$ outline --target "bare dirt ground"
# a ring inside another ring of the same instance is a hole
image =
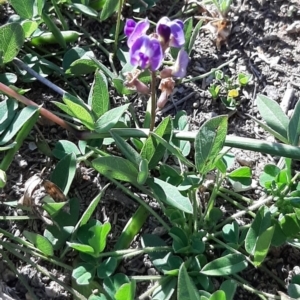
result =
[[[192,53],[188,76],[198,76],[236,57],[234,61],[224,68],[223,72],[230,76],[235,76],[240,72],[246,72],[253,75],[253,80],[244,90],[236,110],[233,114],[218,100],[213,100],[207,90],[212,77],[178,86],[172,97],[175,105],[170,101],[161,117],[175,114],[177,110],[185,109],[189,116],[191,130],[197,130],[204,121],[216,115],[230,113],[229,134],[272,141],[272,139],[245,114],[249,114],[261,120],[255,104],[256,95],[260,92],[281,103],[289,90],[293,89],[293,96],[288,98],[287,114],[291,114],[296,102],[299,98],[300,78],[300,33],[287,32],[287,28],[295,22],[300,20],[300,2],[296,0],[261,1],[245,0],[234,16],[233,28],[226,47],[224,44],[219,52],[208,31],[200,31]],[[30,147],[30,143],[34,143],[38,132],[32,132],[31,139],[24,144],[8,173],[8,184],[0,193],[0,201],[18,200],[24,191],[24,182],[35,173],[41,171],[46,165],[48,173],[55,165],[56,161],[49,159]],[[114,188],[110,188],[96,213],[95,217],[102,221],[108,220],[114,225],[110,240],[112,245],[137,206],[132,200]],[[287,246],[270,252],[265,266],[287,283],[291,274],[300,268],[300,252]],[[81,164],[78,168],[78,175],[71,192],[81,199],[82,211],[105,184],[107,180]],[[14,259],[17,268],[24,274],[40,299],[70,299],[69,295],[49,279],[23,263]],[[248,165],[252,167],[253,179],[257,182],[259,174],[267,162],[277,161],[278,158],[247,151],[236,150],[236,161],[235,166]],[[274,294],[282,288],[259,269],[250,268],[241,275],[254,287]],[[14,299],[25,299],[26,290],[5,264],[0,261],[0,278]],[[137,259],[125,261],[120,268],[128,275],[139,275],[156,273],[151,264],[144,256]],[[23,221],[17,222],[0,221],[0,226],[17,236],[21,236],[24,229],[42,232],[43,224],[36,220],[32,222]],[[48,100],[61,100],[52,91],[40,84],[34,83],[34,87],[27,95],[30,99],[49,107]],[[39,127],[52,149],[59,139],[74,139],[63,130],[54,126]],[[113,20],[101,25],[86,20],[85,27],[95,38],[106,35]],[[156,7],[146,12],[149,18],[156,21],[168,11],[170,1],[159,1]],[[44,265],[63,280],[70,283],[70,275],[61,270],[49,265]],[[150,217],[142,233],[151,232],[159,225]],[[253,199],[258,199],[263,191],[257,186],[245,194]],[[252,294],[239,289],[235,299],[256,299]],[[0,205],[0,215],[17,215],[16,211]],[[133,97],[132,101],[138,108],[141,118],[144,110],[141,99]],[[194,92],[191,98],[177,106],[177,101]],[[113,103],[118,103],[123,100],[112,91]],[[131,247],[139,247],[139,237],[137,236]],[[183,7],[183,1],[179,1],[176,12]],[[125,17],[130,16],[130,11],[124,10]],[[49,78],[58,85],[58,78]],[[247,224],[247,218],[240,221]],[[230,215],[231,207],[226,207]],[[147,288],[141,284],[140,290]],[[29,83],[25,88],[32,87]],[[5,17],[5,10],[1,15]],[[160,209],[153,204],[156,210]]]

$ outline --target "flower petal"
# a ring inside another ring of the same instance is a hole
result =
[[[168,25],[170,21],[171,20],[167,17],[162,17],[158,22],[156,27],[156,31],[159,36],[163,39],[164,43],[168,43],[170,38],[171,30],[169,26]]]
[[[171,35],[169,46],[179,48],[183,46],[185,42],[184,32],[183,30],[184,26],[182,21],[180,20],[175,20],[171,22],[170,21],[169,27],[170,25]]]
[[[139,21],[136,25],[134,29],[128,39],[127,42],[128,47],[131,48],[131,47],[136,40],[143,35],[146,34],[146,33],[150,26],[150,23],[147,18],[146,19]]]
[[[131,35],[134,30],[136,26],[136,22],[132,19],[126,19],[126,22],[124,28],[124,33],[128,38]]]
[[[130,63],[134,66],[139,66],[143,69],[150,67],[152,71],[156,70],[160,67],[163,60],[163,53],[160,42],[154,38],[150,38],[144,35],[135,40],[135,41],[130,49],[129,53],[130,57]]]
[[[178,54],[177,58],[173,67],[172,68],[172,76],[179,78],[181,78],[185,77],[186,73],[187,66],[189,62],[189,57],[186,51],[182,48],[181,49]]]
[[[162,48],[160,43],[157,39],[153,38],[149,40],[151,41],[150,42],[149,47],[151,50],[150,67],[152,71],[158,70],[163,61],[164,56],[163,53]]]

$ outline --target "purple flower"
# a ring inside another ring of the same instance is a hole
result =
[[[164,69],[160,72],[160,76],[161,78],[165,78],[172,77],[181,78],[185,77],[186,73],[187,66],[189,62],[189,57],[186,51],[182,48],[179,52],[176,60],[173,66],[172,67],[168,67]]]
[[[129,54],[130,56],[130,63],[134,66],[139,66],[143,69],[150,67],[149,68],[153,71],[157,70],[161,65],[164,57],[161,45],[159,41],[155,38],[151,38],[145,35],[138,37],[130,48]]]
[[[181,78],[185,77],[186,73],[187,66],[189,62],[189,57],[186,51],[182,48],[179,52],[176,60],[174,66],[173,64],[172,72],[172,76],[179,78]]]
[[[172,21],[167,17],[162,17],[157,24],[156,31],[158,35],[162,38],[164,44],[168,46],[179,48],[183,46],[185,42],[184,31],[183,32],[184,25],[182,21],[178,19]]]
[[[124,31],[125,35],[128,37],[127,44],[130,49],[131,47],[136,40],[143,35],[145,35],[147,31],[149,28],[150,24],[147,18],[143,20],[142,20],[137,23],[133,20],[131,19],[127,19],[125,24]]]

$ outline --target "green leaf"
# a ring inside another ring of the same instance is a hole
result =
[[[210,296],[209,300],[227,300],[226,297],[226,295],[224,291],[220,290],[215,292]]]
[[[43,198],[43,200],[44,204],[42,206],[43,208],[50,216],[52,218],[59,213],[59,211],[69,202],[45,202],[47,200],[54,200],[49,196],[47,196]]]
[[[103,21],[110,17],[117,9],[118,8],[118,4],[121,5],[121,2],[118,0],[108,0],[110,1],[105,1],[102,11],[101,10],[100,20]]]
[[[248,167],[241,167],[227,174],[228,178],[232,183],[234,182],[238,182],[245,186],[247,186],[251,185],[252,181],[252,173],[250,168]]]
[[[173,238],[172,248],[173,247],[175,253],[186,253],[189,245],[189,240],[184,230],[178,227],[174,227],[169,231],[169,235]]]
[[[199,20],[195,27],[194,28],[194,29],[190,38],[188,45],[188,47],[186,47],[188,54],[190,55],[191,53],[196,40],[203,23],[203,20]]]
[[[23,234],[26,238],[28,240],[45,255],[48,256],[52,256],[54,255],[54,251],[52,245],[49,240],[42,236],[42,235],[27,231],[26,229],[24,232],[23,230]]]
[[[243,86],[247,85],[252,78],[252,75],[250,74],[239,73],[238,76],[238,81],[241,86]]]
[[[247,262],[244,255],[240,254],[228,254],[228,255],[218,258],[212,261],[207,264],[202,268],[201,273],[202,274],[209,276],[224,276],[238,273],[245,269],[247,266]]]
[[[179,192],[177,187],[170,184],[157,178],[154,178],[154,182],[152,182],[148,180],[147,182],[152,189],[154,194],[155,194],[156,198],[163,202],[184,212],[191,214],[193,213],[193,208],[190,202],[189,198],[184,196]]]
[[[142,159],[139,165],[139,170],[137,180],[138,184],[143,185],[146,181],[149,175],[148,162],[146,159]]]
[[[98,16],[98,15],[97,11],[85,5],[79,3],[75,3],[71,5],[70,5],[73,9],[78,11],[87,16],[97,18]]]
[[[134,280],[131,281],[131,282],[123,284],[117,291],[115,295],[115,299],[118,300],[128,299],[129,300],[134,300],[136,285]]]
[[[95,78],[93,83],[89,94],[88,103],[92,108],[93,111],[97,117],[97,118],[101,117],[104,113],[108,111],[110,105],[109,100],[108,85],[107,80],[103,73],[99,71],[98,70],[95,74]]]
[[[125,112],[128,108],[130,104],[131,103],[129,103],[122,106],[117,107],[110,110],[103,114],[96,122],[95,127],[95,131],[98,133],[108,132],[110,129],[114,127]]]
[[[103,284],[103,286],[105,290],[110,297],[110,299],[114,299],[115,295],[119,289],[123,284],[130,283],[130,282],[127,276],[123,274],[119,273],[112,276],[104,279]]]
[[[223,227],[222,231],[223,235],[223,239],[224,238],[226,242],[237,244],[238,244],[239,236],[239,227],[237,222],[235,221],[234,220],[231,224],[227,224]]]
[[[90,58],[81,58],[72,62],[69,67],[65,72],[67,74],[71,74],[77,76],[93,73],[97,68],[97,66],[95,62]]]
[[[300,231],[300,226],[299,221],[295,213],[292,214],[285,214],[285,216],[281,219],[280,220],[280,225],[283,232],[287,237],[294,237],[298,235]]]
[[[111,156],[107,156],[109,157],[100,157],[93,160],[92,163],[93,167],[101,174],[108,177],[109,178],[111,177],[118,180],[134,183],[136,183],[138,174],[138,170],[136,166],[129,161],[123,158],[119,157]]]
[[[187,159],[184,156],[179,149],[175,147],[171,144],[158,135],[154,132],[149,133],[158,141],[158,143],[163,145],[167,150],[171,152],[171,154],[178,158],[180,161],[190,167],[194,168],[195,166]]]
[[[29,38],[38,27],[38,23],[36,21],[26,20],[21,23],[21,24],[24,31],[24,34],[25,38]]]
[[[259,120],[248,114],[245,114],[249,117],[262,127],[262,128],[268,132],[276,138],[282,142],[287,144],[289,143],[287,138],[286,138],[274,130],[272,128],[262,121]]]
[[[93,115],[86,105],[82,102],[77,99],[73,96],[67,93],[65,93],[63,97],[64,102],[68,107],[71,111],[74,116],[82,122],[88,129],[93,130],[95,129],[95,125],[93,117]]]
[[[174,121],[173,119],[174,129],[176,129],[182,131],[189,131],[189,119],[185,111],[179,111],[176,115]],[[173,138],[172,143],[176,146],[181,150],[183,156],[185,156],[185,157],[189,155],[191,147],[191,143],[188,141],[181,140]]]
[[[92,255],[95,254],[93,247],[92,247],[88,245],[79,243],[75,243],[67,242],[67,245],[71,248],[76,250],[80,252]]]
[[[299,299],[300,297],[300,285],[298,284],[296,284],[292,283],[288,285],[288,295],[294,299]],[[289,300],[293,300],[291,299],[286,299]]]
[[[270,188],[271,183],[276,180],[277,175],[281,172],[280,168],[275,165],[270,164],[266,164],[268,165],[265,165],[263,173],[260,175],[259,180],[260,185],[266,188]]]
[[[8,98],[8,99],[1,102],[0,103],[0,135],[3,133],[6,128],[10,125],[16,114],[16,113],[18,106],[18,102],[10,98]]]
[[[255,218],[250,227],[247,233],[245,241],[245,248],[248,253],[252,255],[256,254],[255,253],[255,248],[257,247],[257,243],[260,238],[260,237],[271,225],[271,214],[268,208],[264,206],[259,209],[259,210],[256,214]]]
[[[33,17],[34,13],[35,0],[9,0],[9,2],[17,13],[22,19],[30,19]]]
[[[287,138],[287,132],[289,121],[288,117],[284,114],[279,104],[275,101],[261,94],[259,94],[256,99],[256,103],[259,111],[263,119],[267,124],[270,127],[285,138]]]
[[[219,154],[224,144],[227,132],[227,124],[228,116],[218,116],[207,121],[202,125],[197,134],[195,140],[195,159],[197,171],[201,174],[205,174],[210,171],[214,168],[216,163],[219,158]]]
[[[150,170],[156,167],[157,165],[164,155],[166,151],[166,148],[161,144],[157,142],[155,138],[151,135],[150,135],[145,142],[140,154],[142,158],[147,159],[149,162],[149,168]],[[163,120],[154,131],[157,135],[161,137],[168,142],[170,141],[172,130],[172,123],[169,115],[168,117],[163,119]]]
[[[220,290],[224,291],[226,296],[225,300],[233,300],[234,298],[235,293],[237,288],[237,284],[236,281],[232,280],[233,279],[229,279],[225,281],[221,284]]]
[[[57,185],[62,190],[65,195],[67,195],[71,186],[71,185],[76,173],[76,156],[72,153],[67,155],[63,158],[63,159],[59,161],[51,175],[51,181]]]
[[[68,48],[67,47],[66,41],[63,36],[60,29],[57,26],[53,21],[49,15],[47,13],[43,12],[42,14],[42,18],[45,23],[49,29],[52,33],[55,39],[60,46],[64,49]]]
[[[257,241],[256,246],[254,252],[254,264],[256,267],[260,265],[264,260],[268,253],[268,251],[270,247],[274,232],[275,227],[273,226],[271,226],[262,233],[259,237]]]
[[[288,127],[288,139],[291,145],[297,146],[299,145],[300,127],[300,101],[298,101],[296,105],[292,116],[289,122]]]
[[[165,281],[164,281],[156,288],[152,294],[152,300],[169,300],[175,292],[177,283],[177,279],[170,276],[168,277],[167,277]]]
[[[17,113],[13,120],[11,121],[10,125],[6,130],[1,137],[0,141],[0,145],[3,145],[9,142],[17,133],[24,125],[39,109],[38,107],[32,106],[27,106]]]
[[[73,269],[72,276],[76,281],[77,284],[80,285],[88,285],[94,277],[96,269],[96,265],[94,265],[90,263],[82,263]]]
[[[86,209],[77,223],[74,230],[74,233],[76,233],[76,230],[80,227],[84,225],[88,222],[96,208],[109,185],[109,183],[102,188],[100,193],[91,201],[89,205]]]
[[[1,64],[1,60],[4,64],[11,61],[17,56],[17,55],[22,47],[23,46],[25,37],[24,36],[24,32],[22,26],[18,23],[10,23],[0,27],[0,66]]]
[[[89,239],[89,244],[93,247],[96,256],[102,252],[105,249],[106,245],[106,240],[107,236],[111,229],[111,227],[110,223],[106,223],[102,225],[96,225],[92,227],[88,228],[90,229],[88,230],[93,232],[93,236]]]
[[[140,154],[128,143],[118,134],[117,135],[117,130],[112,129],[111,128],[110,133],[116,144],[119,149],[123,155],[137,167],[139,166],[142,160],[142,158]]]
[[[73,143],[67,140],[59,140],[55,145],[55,147],[52,152],[52,153],[56,158],[60,159],[64,158],[67,154],[71,154],[72,153],[76,156],[81,154],[77,146]]]
[[[200,299],[200,296],[197,289],[194,284],[188,273],[184,264],[182,264],[179,270],[177,289],[177,299],[184,300],[188,300],[193,299],[197,300]]]
[[[117,259],[113,257],[109,257],[101,263],[100,264],[97,268],[97,276],[101,279],[107,278],[108,277],[112,275],[117,267]]]

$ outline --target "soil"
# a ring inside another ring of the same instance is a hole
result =
[[[300,0],[286,0],[268,1],[245,0],[235,13],[231,15],[233,22],[232,30],[227,42],[219,51],[209,31],[201,30],[192,52],[188,72],[188,77],[201,75],[236,57],[231,63],[222,69],[225,75],[234,76],[242,72],[251,74],[254,78],[243,90],[238,102],[237,109],[233,112],[227,109],[220,100],[213,100],[208,91],[208,87],[213,80],[212,75],[201,80],[176,86],[172,99],[158,116],[158,120],[168,115],[174,116],[178,110],[184,109],[189,115],[190,130],[197,130],[205,121],[216,115],[230,114],[228,134],[271,141],[275,140],[255,123],[248,115],[261,119],[255,103],[256,94],[265,94],[285,107],[287,114],[291,115],[299,97],[300,79],[300,32],[287,32],[289,26],[300,19]],[[49,174],[57,162],[48,158],[33,147],[39,133],[34,130],[19,152],[8,172],[8,184],[0,193],[0,202],[17,200],[24,194],[24,183],[31,176],[46,167],[45,175]],[[94,216],[102,222],[109,220],[113,228],[108,247],[112,247],[118,236],[137,207],[136,203],[117,189],[111,185]],[[279,277],[287,285],[292,275],[300,273],[300,254],[297,248],[286,246],[279,249],[272,249],[264,265],[271,272]],[[70,294],[50,279],[16,258],[11,257],[19,271],[25,276],[39,299],[71,299]],[[70,192],[81,200],[81,212],[86,208],[92,199],[107,182],[105,178],[83,164],[78,166],[76,179]],[[254,187],[243,193],[255,201],[262,196],[263,190],[258,184],[258,178],[265,164],[278,161],[278,157],[237,149],[232,149],[236,156],[235,167],[246,165],[252,167]],[[0,298],[11,294],[11,299],[26,299],[26,290],[15,275],[4,262],[0,260]],[[264,271],[250,267],[240,275],[255,288],[276,295],[278,290],[286,293],[283,287]],[[60,101],[60,97],[51,90],[38,82],[24,84],[24,88],[32,88],[25,96],[46,107],[54,109],[49,102],[53,100]],[[128,275],[157,274],[147,257],[141,256],[134,259],[124,261],[119,269]],[[1,220],[0,227],[9,231],[16,236],[21,236],[24,229],[42,233],[44,225],[40,220],[11,222]],[[55,126],[46,125],[38,127],[52,149],[57,141],[63,139],[76,140],[65,131]],[[83,20],[83,27],[95,38],[107,37],[114,20],[112,18],[103,24],[89,20]],[[146,13],[150,20],[156,21],[169,11],[172,1],[158,1],[157,5]],[[63,270],[40,261],[38,262],[50,272],[65,282],[70,284],[70,275]],[[140,118],[143,119],[145,107],[141,98],[134,96],[131,100],[137,109]],[[159,227],[155,219],[149,218],[141,233],[151,233]],[[260,299],[249,292],[239,288],[234,299]],[[7,216],[21,214],[14,209],[0,204],[0,216]],[[219,205],[228,215],[236,212],[232,207],[220,199]],[[124,100],[111,90],[112,103],[117,104]],[[4,23],[11,12],[4,4],[2,14]],[[173,14],[181,10],[184,5],[183,1],[179,1],[174,9]],[[104,64],[109,65],[101,52],[95,54]],[[137,236],[131,247],[140,247],[140,236]],[[138,294],[144,291],[149,287],[142,284],[138,286]],[[131,17],[131,11],[127,6],[124,11],[124,17]],[[146,199],[157,212],[160,208],[150,199]],[[176,102],[189,95],[188,100],[177,105]],[[248,224],[245,217],[238,220],[239,224]],[[77,81],[73,83],[83,89],[83,95],[88,93]],[[59,78],[48,78],[60,86]],[[216,279],[215,283],[218,287],[221,283]],[[0,160],[4,153],[0,152]]]

